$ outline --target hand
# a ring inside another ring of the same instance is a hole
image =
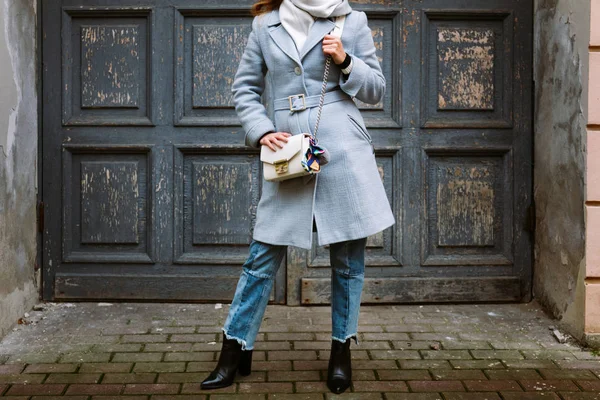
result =
[[[331,55],[335,64],[340,64],[345,60],[346,55],[341,39],[336,36],[327,34],[324,38],[322,47],[325,55]]]
[[[278,146],[279,148],[283,148],[283,142],[288,143],[288,138],[292,134],[285,132],[272,132],[267,134],[263,135],[259,142],[262,145],[267,145],[272,151],[276,151],[274,144]]]

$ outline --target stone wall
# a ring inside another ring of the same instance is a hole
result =
[[[553,316],[561,320],[568,331],[581,339],[583,332],[583,314],[585,294],[584,282],[585,278],[585,158],[586,136],[587,78],[590,5],[588,0],[535,0],[534,47],[535,112],[534,117],[534,196],[536,208],[536,231],[534,253],[534,295],[550,312]]]
[[[36,252],[36,216],[38,129],[38,94],[36,34],[37,18],[36,12],[37,8],[36,0],[0,0],[0,338],[15,325],[18,319],[38,301],[40,281],[39,273],[35,272]]]

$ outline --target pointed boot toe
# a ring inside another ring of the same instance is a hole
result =
[[[201,384],[201,389],[214,389],[226,387],[232,385],[240,364],[242,357],[242,350],[241,345],[234,339],[227,339],[223,333],[223,338],[222,347],[217,365],[213,371],[209,375]]]
[[[331,392],[338,394],[342,393],[350,387],[351,381],[348,377],[344,376],[335,376],[327,380],[327,385]]]
[[[328,366],[327,383],[328,388],[335,394],[340,394],[350,387],[352,375],[351,365],[350,338],[344,343],[334,340],[332,340],[332,344]]]

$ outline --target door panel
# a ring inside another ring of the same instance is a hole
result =
[[[358,102],[373,140],[381,175],[396,217],[396,225],[368,239],[367,247],[365,285],[362,301],[366,303],[403,302],[526,301],[531,298],[531,240],[526,229],[527,209],[531,201],[531,57],[532,3],[511,0],[440,1],[436,0],[394,2],[385,5],[369,0],[355,5],[367,13],[388,86],[383,110]],[[293,248],[288,251],[288,304],[327,304],[330,300],[331,272],[328,249],[315,247],[311,252]],[[392,113],[386,115],[384,106],[394,101]]]

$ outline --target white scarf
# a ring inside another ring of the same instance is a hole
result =
[[[280,6],[279,11],[280,19],[283,26],[293,39],[299,52],[301,51],[311,28],[314,22],[314,18],[325,18],[348,14],[351,10],[347,0],[283,0]]]

